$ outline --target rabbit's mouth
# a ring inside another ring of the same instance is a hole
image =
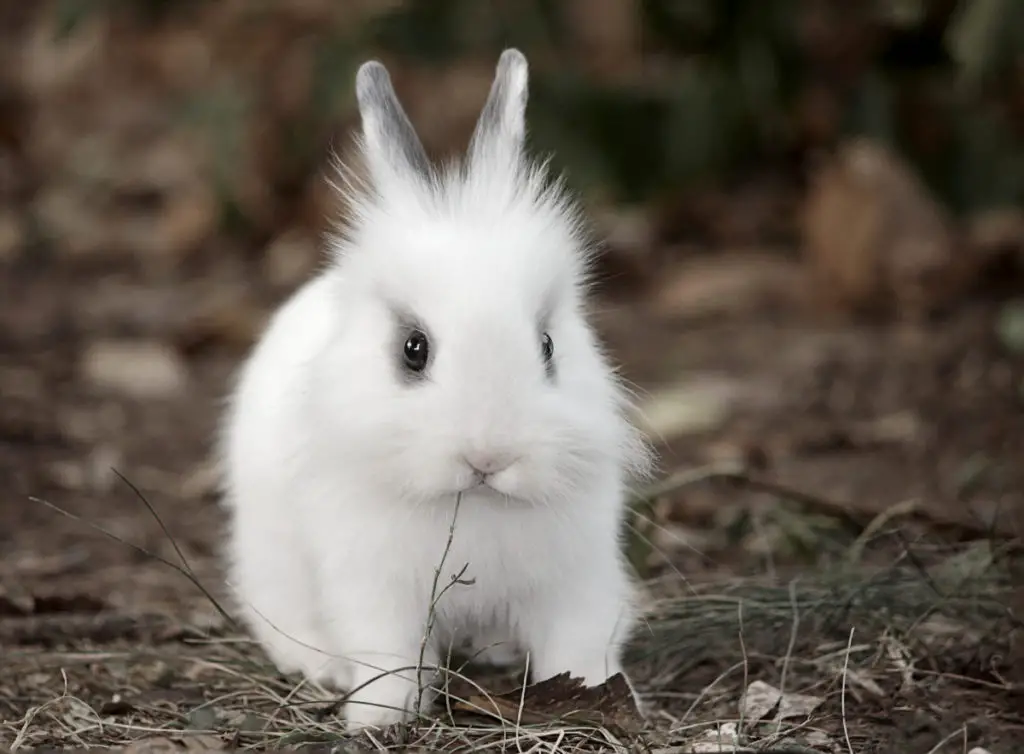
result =
[[[474,473],[468,485],[464,491],[489,491],[498,494],[504,494],[491,484],[492,478],[487,475],[479,473]]]
[[[513,500],[520,500],[517,496],[495,484],[496,480],[492,476],[477,474],[467,484],[457,491],[457,494],[470,495],[483,501],[499,502],[506,504]]]

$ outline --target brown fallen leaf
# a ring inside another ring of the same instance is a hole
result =
[[[26,230],[24,221],[16,212],[10,209],[1,209],[0,214],[0,263],[17,259],[21,254],[26,241]]]
[[[812,292],[822,309],[840,313],[886,313],[907,320],[920,320],[956,301],[981,273],[977,258],[961,253],[962,241],[944,207],[933,197],[911,166],[890,150],[865,138],[850,141],[814,175],[802,214],[803,255],[813,279]]]
[[[572,677],[566,672],[537,683],[505,693],[492,695],[472,694],[464,701],[460,700],[452,704],[453,710],[491,717],[513,723],[532,724],[551,722],[560,722],[616,728],[627,732],[637,730],[643,723],[643,717],[637,706],[631,690],[624,676],[620,672],[598,686],[586,687],[581,679]]]
[[[321,259],[321,251],[315,239],[306,234],[296,230],[289,230],[282,233],[268,245],[263,254],[263,274],[266,280],[275,287],[289,289],[299,285],[314,272]]]
[[[150,340],[104,339],[89,344],[82,357],[80,370],[86,382],[100,389],[140,399],[168,398],[180,394],[186,387],[189,377],[188,367],[177,353],[165,343]]]
[[[205,351],[221,348],[240,354],[250,347],[265,325],[268,315],[266,309],[258,304],[247,292],[233,287],[226,287],[208,296],[196,306],[193,312],[181,322],[172,338],[175,347],[186,356],[193,357]]]
[[[606,82],[624,83],[639,75],[641,57],[639,52],[642,35],[639,28],[641,16],[637,11],[633,0],[575,0],[564,4],[564,12],[569,20],[565,27],[570,35],[570,45],[577,50],[588,74],[597,77]]]
[[[971,217],[967,226],[967,243],[972,253],[978,256],[987,263],[1005,256],[1012,257],[1017,256],[1024,263],[1024,211],[1016,207],[999,207],[979,212]]]
[[[667,318],[690,319],[748,313],[764,309],[793,309],[803,303],[807,284],[805,271],[800,264],[769,251],[737,250],[708,257],[697,257],[679,262],[665,272],[657,283],[651,299],[654,311]]]

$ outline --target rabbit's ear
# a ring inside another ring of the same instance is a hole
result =
[[[526,57],[517,49],[509,48],[502,53],[497,64],[496,73],[489,95],[473,134],[469,149],[471,161],[496,159],[515,161],[519,156],[525,137],[525,112],[528,95],[528,65]]]
[[[397,97],[389,75],[384,65],[377,61],[369,61],[361,65],[356,75],[356,94],[362,122],[363,139],[370,170],[377,177],[382,177],[382,171],[390,172],[395,178],[411,174],[423,178],[430,173],[430,163],[422,144]]]

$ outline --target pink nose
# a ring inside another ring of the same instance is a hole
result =
[[[500,472],[510,467],[517,459],[513,455],[506,453],[492,452],[494,453],[469,453],[463,456],[465,461],[476,473],[485,476],[495,474]]]

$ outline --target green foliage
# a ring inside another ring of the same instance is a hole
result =
[[[89,19],[94,13],[108,9],[111,0],[59,0],[55,5],[55,21],[54,28],[55,36],[59,39],[64,39],[76,30],[80,24]]]
[[[184,124],[207,139],[212,157],[210,181],[217,196],[222,216],[221,221],[222,227],[241,230],[247,227],[246,213],[239,204],[237,187],[239,166],[245,163],[245,156],[242,152],[243,142],[241,138],[252,109],[252,98],[247,89],[235,80],[228,79],[215,84],[201,96],[190,99],[183,104],[178,116]]]
[[[588,72],[586,61],[571,57],[573,30],[564,21],[564,3],[542,0],[507,3],[470,0],[414,0],[396,7],[375,22],[369,38],[396,55],[437,65],[513,43],[542,59],[556,61],[534,71],[532,103],[535,141],[542,149],[555,151],[577,184],[611,187],[621,200],[640,200],[661,190],[725,181],[752,163],[779,162],[812,146],[801,133],[799,98],[815,82],[829,88],[839,111],[838,124],[826,146],[852,134],[869,135],[902,148],[946,201],[963,210],[1024,200],[1024,158],[1019,124],[1007,123],[1004,89],[1024,44],[1024,4],[1011,0],[971,0],[952,13],[937,0],[898,1],[852,4],[790,0],[639,0],[644,52],[652,49],[672,62],[657,79],[611,84]],[[950,124],[936,144],[923,145],[912,102],[922,102]],[[817,50],[806,40],[811,19],[836,50]],[[878,37],[857,36],[880,28]]]
[[[335,30],[313,41],[311,87],[307,109],[296,119],[284,124],[282,174],[278,180],[285,183],[301,183],[311,170],[317,170],[324,135],[339,118],[350,109],[354,100],[354,72],[359,64],[362,52],[350,37]]]
[[[449,66],[469,58],[492,59],[504,45],[517,45],[531,57],[531,128],[535,147],[554,154],[577,188],[636,203],[666,192],[729,182],[753,166],[793,170],[804,156],[855,134],[868,135],[901,149],[940,196],[959,211],[1024,201],[1024,5],[1016,0],[881,0],[861,4],[830,0],[635,0],[636,26],[629,68],[620,77],[591,64],[568,9],[586,0],[406,0],[353,21],[343,12],[293,43],[312,46],[314,63],[308,111],[286,123],[280,138],[281,164],[291,177],[315,169],[324,134],[351,105],[352,74],[360,59],[382,51],[420,66]],[[57,33],[68,34],[93,13],[130,13],[147,23],[208,5],[214,0],[56,0]],[[251,8],[270,15],[288,9],[288,0],[251,0]],[[211,88],[209,98],[225,97],[227,108],[240,95]],[[223,155],[232,153],[225,135]]]
[[[55,7],[55,33],[58,38],[64,38],[73,33],[80,25],[99,13],[119,12],[129,12],[139,19],[151,23],[158,22],[172,13],[179,12],[189,7],[194,7],[213,0],[57,0]]]

